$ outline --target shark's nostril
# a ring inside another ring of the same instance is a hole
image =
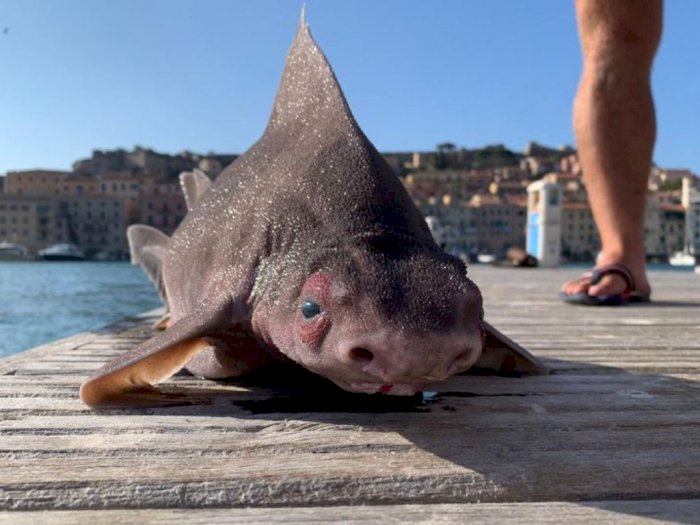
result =
[[[355,347],[350,352],[350,356],[353,361],[363,365],[370,363],[374,358],[374,354],[369,350],[359,347]]]

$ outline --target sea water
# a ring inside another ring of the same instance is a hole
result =
[[[141,269],[127,263],[97,262],[0,262],[0,357],[8,355],[74,334],[97,329],[113,321],[160,306],[161,302],[154,288]]]
[[[113,321],[157,307],[162,305],[153,286],[140,268],[124,263],[94,262],[0,262],[0,358],[14,353],[81,332],[97,329]],[[649,265],[649,269],[685,272],[692,271],[692,267],[675,267],[668,265]],[[592,264],[570,265],[588,270]]]

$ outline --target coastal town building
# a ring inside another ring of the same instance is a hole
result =
[[[576,261],[589,261],[594,259],[600,249],[600,241],[590,207],[587,202],[564,202],[562,206],[561,221],[561,247],[563,260]]]
[[[58,201],[46,198],[12,194],[10,195],[0,195],[0,242],[9,242],[22,244],[32,251],[36,251],[56,242],[59,205]]]
[[[685,244],[686,211],[681,204],[662,204],[658,206],[659,226],[659,243],[656,249],[647,249],[647,254],[654,257],[657,260],[665,261],[671,255],[684,250]]]
[[[154,227],[167,235],[171,235],[187,213],[186,203],[179,182],[175,183],[167,182],[156,182],[149,179],[143,187],[139,199],[139,217],[137,222]]]
[[[88,197],[100,194],[100,181],[98,177],[80,174],[72,174],[64,179],[62,188],[60,194],[63,197],[81,197],[88,198]]]
[[[446,141],[432,151],[384,153],[384,157],[429,222],[439,243],[448,252],[473,257],[479,254],[503,256],[510,247],[525,248],[528,185],[543,178],[559,186],[562,200],[560,230],[562,260],[592,260],[600,249],[600,241],[588,202],[585,184],[577,154],[570,147],[550,148],[531,142],[521,154],[498,145],[466,150]],[[132,150],[95,150],[90,157],[75,162],[72,171],[42,170],[12,171],[0,178],[0,241],[18,242],[35,251],[57,242],[74,242],[92,256],[125,258],[128,250],[124,232],[129,224],[140,223],[150,225],[170,235],[186,215],[186,207],[178,177],[180,173],[198,168],[213,179],[238,156],[231,154],[199,154],[185,151],[174,155],[160,153],[147,148],[137,147]],[[647,252],[651,258],[664,259],[677,250],[700,252],[700,200],[696,177],[687,170],[654,167],[650,177],[650,195],[645,218],[645,237]]]
[[[19,195],[0,195],[0,242],[11,242],[24,245],[34,253],[53,244],[60,243],[70,243],[79,245],[89,256],[102,253],[109,258],[125,258],[128,251],[125,234],[126,224],[122,199],[107,197],[93,197],[86,199],[78,197],[57,199]]]
[[[4,194],[9,195],[34,196],[57,196],[62,194],[65,179],[72,174],[71,172],[51,170],[25,170],[23,171],[11,171],[6,174],[4,178]]]
[[[454,255],[478,253],[478,240],[475,215],[475,211],[464,203],[452,198],[449,194],[445,194],[440,200],[431,196],[427,201],[417,204],[423,215],[432,219],[428,221],[436,241],[445,251]]]
[[[700,180],[696,177],[685,177],[682,183],[682,206],[685,213],[684,236],[684,250],[698,258],[700,256]]]
[[[524,248],[525,244],[526,210],[526,196],[520,199],[510,199],[502,196],[489,193],[475,194],[470,200],[467,206],[473,210],[473,222],[477,238],[477,253],[503,256],[509,247],[519,247]]]
[[[95,256],[107,259],[125,259],[128,253],[128,248],[126,238],[126,230],[127,224],[123,199],[115,197],[93,195],[88,198],[70,197],[59,201],[59,211],[57,218],[55,242],[67,242],[78,245],[89,256]]]
[[[645,212],[645,247],[648,259],[664,261],[671,255],[684,249],[685,238],[685,220],[686,214],[683,205],[675,199],[671,199],[662,192],[655,193],[651,192],[647,198],[647,204]]]
[[[139,177],[144,176],[152,176],[161,181],[175,182],[180,173],[198,168],[213,178],[239,156],[234,154],[219,154],[211,153],[203,155],[185,151],[172,155],[157,152],[151,149],[137,146],[132,150],[93,150],[90,158],[78,160],[73,165],[73,172],[93,176],[108,173],[117,173]]]

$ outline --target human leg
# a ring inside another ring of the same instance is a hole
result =
[[[645,271],[644,218],[648,179],[656,130],[654,109],[650,84],[651,67],[661,34],[663,5],[661,0],[576,0],[577,19],[584,58],[583,70],[574,105],[574,128],[590,204],[600,235],[602,247],[597,265],[622,264],[629,268],[636,282],[637,290],[644,294],[651,292]],[[561,288],[565,294],[586,293],[595,296],[622,292],[626,285],[619,275],[609,274],[594,286],[585,280],[568,282]]]

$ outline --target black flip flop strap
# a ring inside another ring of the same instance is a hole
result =
[[[636,289],[635,281],[633,275],[627,267],[621,264],[612,264],[598,268],[594,268],[591,273],[591,285],[595,285],[599,283],[604,276],[614,274],[621,276],[625,282],[626,288],[623,292],[623,294],[628,294]]]

